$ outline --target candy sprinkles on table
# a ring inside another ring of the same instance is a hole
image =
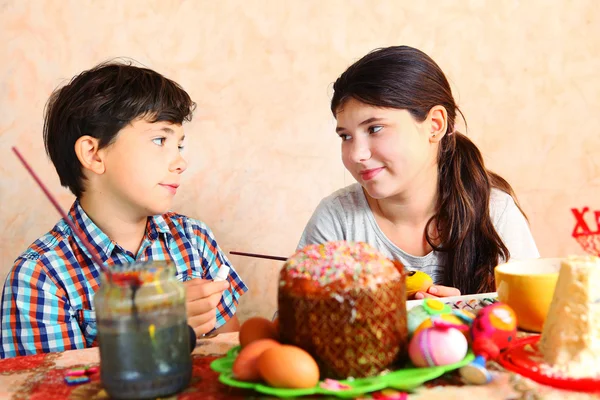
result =
[[[66,372],[66,376],[64,378],[65,383],[70,386],[78,385],[90,382],[90,376],[99,372],[99,367],[95,366],[91,367],[87,367],[77,368],[71,369]]]
[[[494,297],[487,297],[483,298],[474,298],[466,300],[458,300],[454,302],[448,303],[453,309],[457,309],[471,311],[477,311],[485,307],[498,302],[498,299]]]
[[[451,309],[468,311],[475,314],[483,308],[498,302],[497,295],[496,293],[484,293],[482,294],[470,295],[442,298],[438,298],[438,300],[448,305]],[[407,309],[409,310],[424,303],[424,300],[407,300]]]

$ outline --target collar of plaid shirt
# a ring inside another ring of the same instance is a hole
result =
[[[110,258],[117,244],[112,240],[93,222],[82,208],[78,199],[77,199],[72,206],[69,213],[69,217],[74,221],[74,225],[83,233],[90,244],[95,248],[103,262],[106,263]],[[147,222],[146,231],[147,238],[152,241],[158,239],[159,233],[167,235],[167,237],[173,237],[168,226],[163,218],[149,217]],[[91,257],[87,249],[76,236],[73,237],[81,249],[87,256]]]

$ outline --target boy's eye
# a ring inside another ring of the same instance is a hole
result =
[[[183,151],[185,147],[185,145],[183,144],[179,144],[178,147],[179,151]]]
[[[383,127],[381,126],[372,126],[368,128],[370,134],[371,133],[376,133],[380,131]]]
[[[351,136],[347,134],[339,134],[339,137],[343,140],[341,141],[346,141],[351,138]]]
[[[159,146],[163,146],[166,140],[166,137],[158,137],[158,138],[151,139],[153,143]]]

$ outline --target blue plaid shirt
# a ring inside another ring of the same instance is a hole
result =
[[[91,256],[64,220],[60,220],[52,230],[33,243],[16,261],[6,280],[2,296],[0,340],[0,359],[21,355],[86,348],[96,344],[96,324],[92,298],[100,283],[100,270],[93,262]],[[146,232],[137,255],[121,248],[96,226],[76,201],[71,208],[69,216],[98,252],[106,266],[153,260],[171,260],[175,263],[177,279],[184,281],[194,278],[213,279],[222,265],[231,265],[217,244],[210,229],[202,222],[174,213],[148,218]],[[248,289],[232,267],[228,278],[231,288],[225,291],[218,306],[216,328],[220,327],[235,313],[239,297]]]

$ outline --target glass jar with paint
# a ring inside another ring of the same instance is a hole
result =
[[[177,281],[173,264],[166,260],[113,267],[109,275],[103,273],[100,288],[94,297],[101,365],[101,381],[104,388],[113,399],[137,399],[161,397],[176,393],[186,387],[191,377],[190,333],[187,321],[185,303],[185,290],[181,282]]]

